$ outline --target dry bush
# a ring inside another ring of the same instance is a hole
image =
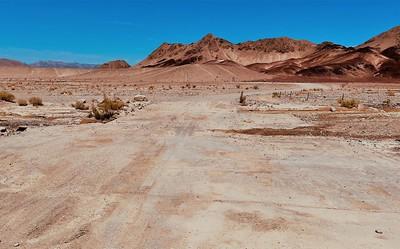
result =
[[[99,107],[92,106],[92,109],[90,114],[89,117],[93,117],[97,120],[107,120],[111,119],[115,115],[114,111],[110,110],[105,110]]]
[[[245,97],[242,90],[239,100],[240,105],[245,106],[246,104],[246,95]]]
[[[91,111],[91,112],[88,117],[94,117],[95,119],[104,121],[105,120],[109,120],[113,118],[115,114],[125,106],[125,103],[121,100],[117,98],[112,100],[106,96],[105,95],[103,101],[96,106],[92,106]]]
[[[339,103],[341,107],[349,108],[350,109],[358,106],[359,102],[358,100],[354,99],[341,99],[337,101],[339,102],[337,103]]]
[[[90,107],[86,106],[84,102],[80,101],[76,101],[76,102],[72,104],[72,108],[73,107],[78,110],[88,110],[89,108]]]
[[[388,107],[391,105],[391,100],[389,99],[387,99],[383,101],[382,104],[383,106]]]
[[[0,100],[1,100],[9,102],[14,102],[15,98],[16,97],[12,94],[4,91],[0,91]]]
[[[273,98],[280,98],[281,97],[281,93],[279,92],[273,92],[272,95]]]
[[[240,83],[239,85],[238,83],[236,86],[237,89],[240,89],[241,87]]]
[[[18,105],[21,106],[27,106],[28,105],[28,101],[24,99],[18,99],[17,102]]]
[[[34,106],[42,106],[43,104],[42,99],[38,97],[32,97],[29,99],[29,103],[33,105]]]
[[[102,102],[98,104],[98,107],[102,108],[104,110],[121,110],[125,105],[125,103],[121,100],[117,98],[115,99],[111,99],[106,96],[104,96],[104,98]]]
[[[253,89],[258,90],[259,88],[259,86],[258,85],[255,85],[254,84]]]
[[[388,96],[395,96],[395,91],[391,90],[388,90],[387,93]]]

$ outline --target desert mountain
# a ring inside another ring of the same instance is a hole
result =
[[[27,65],[21,62],[14,60],[7,59],[3,58],[0,58],[0,67],[26,67]]]
[[[392,60],[384,55],[377,49],[369,47],[357,48],[347,47],[327,42],[319,45],[318,46],[315,52],[302,58],[289,60],[268,64],[256,64],[248,66],[248,68],[269,74],[283,76],[287,75],[308,76],[331,77],[352,77],[361,78],[378,76],[380,75],[379,71],[382,65],[387,62]]]
[[[359,46],[358,45],[359,48],[368,47],[372,47],[378,49],[382,51],[391,47],[400,47],[400,26],[397,26],[372,38]]]
[[[59,61],[40,61],[30,64],[30,66],[38,68],[74,68],[89,69],[97,67],[99,65],[91,64],[83,64],[74,62],[72,63],[65,62]]]
[[[103,64],[100,66],[98,67],[101,69],[118,69],[129,68],[130,66],[126,61],[122,60],[114,60],[116,61],[111,61]]]
[[[257,63],[271,63],[276,61],[280,61],[293,58],[300,58],[314,52],[316,45],[310,42],[302,40],[296,40],[288,38],[283,38],[265,39],[235,44],[221,38],[216,37],[209,33],[196,43],[188,44],[172,44],[164,43],[158,48],[147,58],[138,65],[142,67],[162,67],[177,66],[189,64],[200,64],[212,61],[231,61],[243,65],[247,65]]]

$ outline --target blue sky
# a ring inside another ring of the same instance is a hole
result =
[[[51,60],[76,61],[86,63],[100,63],[113,59],[124,59],[133,64],[144,58],[163,42],[176,42],[189,43],[197,40],[207,33],[211,33],[236,43],[243,41],[264,38],[286,36],[299,39],[306,39],[317,43],[327,40],[349,46],[360,44],[375,35],[400,24],[400,1],[354,0],[286,0],[279,1],[257,0],[172,0],[165,1],[157,0],[90,0],[0,0],[0,57],[12,58],[27,62],[42,60]]]

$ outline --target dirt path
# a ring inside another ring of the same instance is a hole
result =
[[[104,125],[99,124],[47,127],[31,129],[21,135],[1,138],[0,149],[0,248],[9,248],[20,242],[20,248],[326,248],[399,248],[400,218],[399,157],[364,145],[360,142],[336,138],[297,136],[260,136],[215,132],[216,129],[246,129],[254,127],[291,128],[307,124],[290,114],[263,114],[238,112],[230,94],[219,98],[186,98],[156,103],[134,116],[125,117]]]

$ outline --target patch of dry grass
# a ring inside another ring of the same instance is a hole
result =
[[[15,98],[16,97],[12,94],[8,92],[4,91],[0,91],[0,100],[6,101],[9,102],[14,102]]]
[[[279,92],[273,92],[272,95],[273,98],[280,98],[281,97],[281,93]]]
[[[240,95],[239,101],[240,105],[245,106],[246,104],[246,97],[245,95],[244,97],[243,90]]]
[[[395,96],[396,94],[395,95],[395,91],[391,90],[388,90],[387,93],[388,96]]]
[[[115,110],[113,111],[121,110],[125,105],[125,103],[120,99],[119,98],[111,99],[105,96],[102,102],[98,104],[98,108],[99,107],[105,110]]]
[[[121,100],[117,98],[113,99],[111,99],[106,96],[105,95],[103,101],[96,106],[92,106],[91,111],[89,117],[94,117],[95,119],[104,121],[105,120],[109,120],[113,118],[118,112],[120,110],[125,106],[125,103]]]
[[[359,103],[359,101],[355,99],[339,99],[338,102],[339,103],[341,107],[349,108],[349,109],[357,107]]]
[[[17,102],[18,105],[21,106],[27,106],[28,105],[28,101],[24,99],[18,99]]]
[[[76,101],[76,102],[72,104],[72,108],[73,107],[78,110],[88,110],[89,108],[90,107],[86,106],[84,102],[80,101]]]
[[[43,103],[41,98],[39,97],[34,96],[36,97],[32,97],[29,99],[29,103],[33,105],[34,106],[43,106]]]

